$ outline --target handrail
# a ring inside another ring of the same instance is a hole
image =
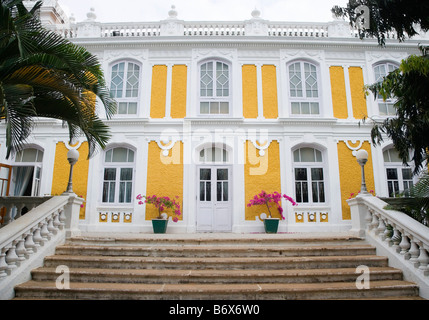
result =
[[[13,287],[22,280],[29,277],[31,269],[36,267],[35,261],[39,262],[43,261],[44,256],[49,253],[59,244],[63,243],[67,237],[78,233],[77,227],[78,225],[80,205],[83,203],[83,199],[79,198],[74,194],[56,196],[51,198],[12,222],[0,229],[0,299],[5,299],[13,297]]]
[[[429,228],[425,226],[409,216],[399,211],[384,209],[388,204],[380,199],[371,195],[362,195],[347,201],[351,208],[352,224],[352,231],[358,235],[370,240],[376,247],[389,255],[390,260],[398,262],[409,272],[405,274],[412,280],[418,282],[420,288],[421,296],[429,299]]]

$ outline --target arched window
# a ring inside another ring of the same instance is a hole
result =
[[[118,107],[117,114],[122,115],[137,114],[139,93],[140,71],[140,66],[135,63],[122,61],[112,66],[111,73],[111,79],[110,90],[112,97],[117,99]]]
[[[413,185],[413,177],[412,168],[404,166],[403,162],[398,153],[394,148],[390,148],[383,152],[384,163],[386,171],[387,184],[389,197],[395,197],[401,192],[409,190]]]
[[[318,76],[318,70],[317,66],[311,63],[303,61],[299,61],[290,64],[288,67],[289,81],[289,96],[291,103],[291,115],[320,115],[320,92]]]
[[[322,203],[326,202],[324,175],[324,166],[322,152],[314,148],[304,147],[294,151],[293,156],[294,162],[295,194],[296,202],[301,203],[306,203],[310,204],[315,203]]]
[[[381,64],[377,64],[374,68],[374,72],[375,82],[382,82],[387,75],[394,70],[399,69],[397,65],[390,63],[383,63]],[[378,95],[377,99],[379,110],[379,115],[386,116],[396,116],[396,111],[394,107],[395,99],[390,98],[385,101],[383,100],[382,96]]]
[[[228,153],[226,149],[213,146],[201,150],[199,153],[199,161],[202,163],[225,163],[229,161],[228,157]]]
[[[129,148],[118,147],[105,151],[104,165],[103,186],[102,202],[107,203],[113,203],[120,204],[132,202],[133,182],[135,158],[135,152]]]
[[[204,63],[200,65],[200,92],[199,94],[200,106],[199,115],[230,115],[230,69],[229,65],[221,61],[213,60]]]

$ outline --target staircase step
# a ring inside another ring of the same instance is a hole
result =
[[[31,297],[36,298],[92,299],[158,299],[180,300],[185,299],[202,299],[206,300],[225,299],[241,299],[252,300],[271,299],[321,299],[374,298],[390,297],[395,295],[406,296],[418,296],[418,287],[413,283],[395,280],[386,281],[371,281],[370,289],[358,289],[354,282],[271,284],[262,283],[258,284],[169,284],[89,283],[72,282],[69,289],[57,289],[54,282],[42,282],[30,281],[17,286],[15,290],[19,298]]]
[[[119,246],[124,245],[128,246],[137,245],[152,246],[156,243],[156,246],[171,245],[203,245],[230,246],[249,245],[253,247],[261,245],[293,245],[306,246],[326,244],[345,245],[349,245],[355,243],[362,243],[362,238],[343,233],[337,234],[324,234],[326,233],[316,234],[253,234],[246,235],[240,234],[224,234],[210,233],[208,234],[146,234],[130,236],[126,234],[115,234],[115,236],[101,235],[90,235],[75,237],[68,239],[68,244],[83,245],[104,245]]]
[[[165,283],[171,284],[186,283],[281,283],[300,283],[323,282],[355,281],[360,274],[357,274],[355,268],[308,269],[290,270],[256,270],[252,269],[240,270],[203,270],[133,269],[112,269],[90,268],[71,268],[69,271],[70,281],[75,282],[99,282],[132,283],[160,284]],[[398,269],[387,267],[375,267],[369,269],[371,281],[388,280],[402,280],[402,271]],[[59,276],[55,268],[49,268],[43,267],[32,271],[32,279],[36,281],[55,281]]]
[[[226,245],[221,246],[211,245],[168,245],[160,246],[156,245],[146,246],[142,245],[132,246],[88,245],[84,247],[81,245],[68,245],[57,246],[55,254],[60,255],[85,255],[108,256],[126,256],[159,257],[184,257],[188,256],[197,257],[254,257],[263,256],[267,257],[278,256],[323,256],[356,255],[375,255],[375,247],[365,244],[341,245],[320,245],[306,246],[266,245],[252,246],[242,245],[238,246]]]
[[[84,268],[90,265],[97,268],[166,269],[176,268],[183,269],[255,269],[295,269],[300,268],[304,269],[325,268],[335,267],[340,268],[356,267],[360,265],[365,265],[369,267],[380,267],[387,266],[387,258],[374,255],[337,256],[289,257],[205,257],[201,258],[197,257],[146,257],[124,256],[95,256],[54,255],[45,258],[45,267],[56,267],[59,265],[65,265],[71,268]]]
[[[57,247],[54,255],[45,257],[44,266],[32,271],[32,280],[15,287],[16,299],[117,299],[178,300],[183,299],[194,300],[201,299],[208,300],[315,299],[420,299],[418,285],[403,280],[403,271],[388,266],[388,258],[376,255],[376,249],[361,239],[345,234],[307,234],[245,235],[229,234],[153,235],[143,234],[130,236],[125,234],[112,236],[104,234],[78,237],[69,239],[66,244]],[[369,267],[370,289],[359,289],[355,282],[362,273],[356,272],[359,265]],[[65,266],[69,268],[70,289],[56,289],[56,281],[63,280],[63,268],[56,273],[57,266]]]

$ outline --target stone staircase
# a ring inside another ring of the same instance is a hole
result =
[[[413,283],[404,281],[401,270],[389,267],[387,258],[376,255],[375,249],[360,239],[345,235],[333,236],[313,236],[284,234],[270,235],[201,234],[187,235],[171,235],[160,235],[119,236],[111,237],[87,236],[70,239],[65,245],[57,247],[55,255],[44,258],[44,266],[33,271],[32,280],[15,287],[16,299],[184,299],[227,300],[295,299],[420,299],[418,287]],[[359,289],[356,285],[356,279],[363,274],[355,269],[362,265],[369,268],[370,289]],[[70,278],[70,288],[63,288],[64,270],[68,269]]]

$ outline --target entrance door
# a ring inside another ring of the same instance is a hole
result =
[[[208,232],[227,232],[232,230],[232,219],[231,180],[231,168],[228,166],[206,166],[202,167],[198,167],[198,180],[197,211],[197,231]]]

